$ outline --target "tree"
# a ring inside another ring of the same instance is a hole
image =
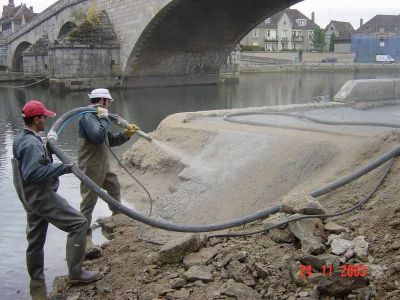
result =
[[[334,52],[334,48],[336,37],[334,32],[333,32],[330,38],[329,51],[330,52]]]
[[[311,36],[312,43],[313,41],[313,46],[315,50],[320,51],[322,52],[324,48],[326,43],[325,40],[325,35],[324,31],[320,28],[315,28],[314,31],[312,38]]]

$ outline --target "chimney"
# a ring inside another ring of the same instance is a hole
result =
[[[315,12],[312,12],[311,14],[311,18],[312,22],[316,23],[315,22]]]
[[[360,27],[364,26],[363,25],[363,19],[361,17],[360,22]]]
[[[9,5],[7,6],[14,7],[15,7],[14,2],[14,0],[9,0]]]

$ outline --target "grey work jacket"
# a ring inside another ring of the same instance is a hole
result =
[[[19,161],[19,171],[22,178],[22,187],[20,187],[24,194],[28,206],[32,209],[42,201],[51,200],[48,198],[52,192],[57,190],[59,183],[58,177],[69,172],[70,167],[60,163],[52,163],[52,159],[39,136],[29,129],[24,128],[19,134],[13,142],[13,156]]]
[[[110,147],[118,146],[129,140],[125,133],[121,132],[117,134],[112,134],[109,130],[110,122],[108,118],[98,118],[95,114],[89,113],[83,115],[79,122],[78,136],[78,166],[86,173],[87,168],[97,168],[99,172],[107,172],[110,168],[106,142],[108,143]]]

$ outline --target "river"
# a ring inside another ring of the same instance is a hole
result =
[[[115,100],[112,105],[111,111],[138,125],[146,132],[154,130],[162,119],[171,114],[180,112],[293,104],[326,101],[330,101],[346,81],[353,79],[384,78],[398,77],[397,70],[361,71],[356,73],[330,70],[329,71],[286,73],[244,74],[240,76],[240,83],[236,85],[175,87],[121,90],[111,91]],[[29,280],[25,264],[25,249],[27,245],[25,233],[26,215],[13,187],[11,165],[13,140],[22,126],[21,108],[28,99],[40,99],[51,109],[56,111],[59,116],[73,108],[88,105],[87,92],[73,92],[62,95],[52,94],[47,86],[36,86],[25,89],[19,89],[0,87],[0,203],[2,208],[0,212],[0,224],[2,229],[0,233],[0,299],[26,299],[30,297]],[[67,271],[65,259],[65,248],[66,234],[50,225],[45,248],[45,270],[47,287],[50,291],[55,276],[65,275]],[[69,201],[75,208],[79,208],[80,197],[79,192],[79,182],[72,174],[61,176],[61,186],[58,192]],[[75,123],[65,129],[59,143],[70,156],[75,158],[77,127]],[[94,221],[97,217],[111,215],[107,206],[100,200],[94,212]],[[93,236],[93,243],[100,243],[105,240],[97,229]],[[120,155],[134,142],[129,142],[115,150]]]

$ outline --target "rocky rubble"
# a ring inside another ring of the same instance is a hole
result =
[[[136,283],[134,288],[119,290],[118,295],[113,291],[102,288],[102,283],[108,276],[109,269],[122,262],[114,259],[110,268],[103,267],[104,279],[95,284],[95,292],[79,291],[76,299],[85,298],[102,298],[104,294],[112,294],[115,299],[285,299],[331,299],[344,296],[348,299],[369,299],[377,294],[369,278],[380,278],[387,270],[383,267],[370,262],[374,260],[369,254],[369,244],[365,236],[359,235],[352,238],[347,232],[351,230],[328,220],[324,223],[319,219],[313,218],[294,222],[284,227],[272,230],[270,234],[234,240],[218,239],[207,240],[204,235],[188,234],[172,240],[167,244],[142,254],[146,266],[142,272],[131,273]],[[121,218],[117,222],[111,218],[101,221],[103,228],[120,228],[116,224],[121,224]],[[74,287],[64,282],[64,285],[56,284],[55,292],[59,292],[61,287],[74,291]],[[103,249],[97,249],[104,252],[113,247],[114,241],[119,239],[114,233],[114,240]],[[293,242],[288,243],[286,239],[276,239],[280,232],[285,236],[290,235]],[[400,271],[400,256],[399,262],[393,265],[392,272]],[[101,260],[100,255],[91,256],[92,261]],[[367,270],[365,274],[360,274],[364,263]],[[319,248],[308,247],[308,244],[321,246]],[[397,244],[393,244],[391,249],[395,249]],[[350,277],[350,265],[353,270]],[[348,266],[345,273],[343,266]],[[257,222],[250,225],[257,226]],[[357,275],[355,270],[357,265]]]

